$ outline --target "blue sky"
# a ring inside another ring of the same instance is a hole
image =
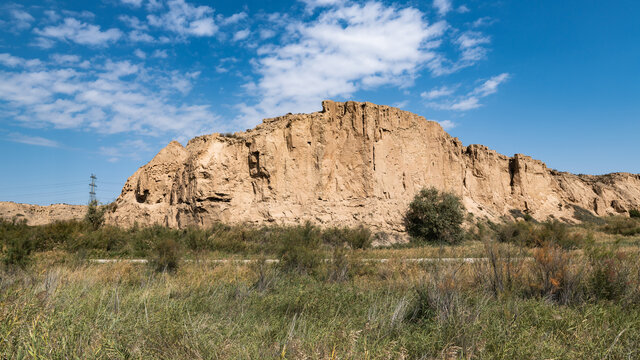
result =
[[[174,138],[184,143],[198,134],[244,130],[260,123],[262,118],[290,113],[318,111],[322,99],[368,101],[400,107],[437,121],[466,144],[480,143],[507,155],[523,153],[546,162],[550,168],[577,173],[599,174],[617,171],[640,173],[640,28],[637,24],[640,2],[629,0],[607,2],[590,0],[493,1],[489,0],[373,1],[300,0],[295,1],[98,0],[94,1],[23,1],[0,4],[0,151],[1,155],[0,200],[42,204],[87,202],[89,174],[98,175],[98,199],[104,203],[114,200],[127,178]]]

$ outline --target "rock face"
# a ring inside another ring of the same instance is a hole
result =
[[[375,231],[403,232],[402,215],[417,190],[431,186],[460,195],[468,211],[479,217],[497,220],[526,213],[541,221],[551,217],[576,223],[585,215],[623,214],[640,205],[640,175],[621,173],[598,176],[575,175],[548,169],[542,162],[520,154],[508,157],[480,145],[463,146],[459,140],[448,135],[439,124],[400,109],[368,103],[323,101],[322,111],[309,114],[292,114],[265,120],[254,129],[229,136],[214,134],[193,138],[185,147],[174,141],[129,178],[116,202],[116,210],[108,215],[108,222],[125,226],[156,223],[178,228],[194,225],[207,226],[215,222],[298,224],[308,220],[321,226],[366,224]]]
[[[44,206],[6,202],[0,202],[0,218],[10,221],[14,220],[25,220],[28,225],[42,225],[58,221],[83,219],[87,210],[87,206],[83,205],[53,204],[55,205]]]

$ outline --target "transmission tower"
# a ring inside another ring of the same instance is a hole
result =
[[[97,179],[96,175],[92,174],[91,173],[90,180],[91,178],[91,183],[88,185],[90,186],[90,190],[89,195],[90,195],[89,202],[90,204],[96,202],[97,202],[96,195],[96,191],[97,184],[95,183]]]

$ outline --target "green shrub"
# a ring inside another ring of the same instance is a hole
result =
[[[626,294],[630,284],[629,279],[631,275],[629,269],[624,262],[626,256],[622,253],[609,249],[596,248],[588,251],[589,258],[592,268],[589,274],[589,290],[590,294],[594,300],[602,299],[607,300],[618,300]]]
[[[154,267],[156,271],[162,271],[175,272],[178,267],[178,263],[180,255],[180,249],[177,242],[171,238],[162,238],[156,245],[154,251],[154,255],[151,263]]]
[[[94,231],[100,228],[104,222],[104,215],[105,209],[99,206],[97,201],[93,200],[95,201],[90,202],[87,208],[87,211],[85,215],[85,221],[90,224]]]
[[[303,226],[299,226],[286,228],[281,235],[280,246],[278,253],[280,261],[279,265],[284,271],[293,272],[300,274],[308,274],[314,271],[320,263],[322,258],[319,253],[320,241],[319,231],[308,222]]]
[[[635,235],[640,234],[640,221],[635,218],[630,218],[623,216],[613,216],[606,219],[606,224],[600,228],[601,230],[607,233],[616,235],[631,236]]]
[[[433,188],[423,189],[415,196],[408,209],[404,217],[405,227],[408,233],[412,238],[421,242],[445,242],[451,244],[459,242],[463,236],[463,230],[461,226],[464,219],[464,208],[460,200],[456,195],[446,192],[441,192]]]
[[[572,230],[567,224],[555,220],[542,223],[535,223],[524,221],[520,221],[504,224],[497,229],[497,237],[500,242],[511,243],[528,247],[542,247],[548,244],[556,245],[566,249],[572,249],[593,243],[594,239],[592,234]]]
[[[629,211],[629,214],[632,219],[633,218],[640,219],[640,210],[638,209],[633,209]]]
[[[16,237],[9,239],[6,243],[6,252],[3,260],[5,265],[8,267],[15,267],[24,268],[28,265],[32,251],[34,250],[33,241],[29,238],[25,238]]]
[[[366,249],[371,247],[372,237],[371,230],[361,225],[355,228],[346,228],[348,227],[340,228],[331,228],[323,230],[321,236],[323,242],[330,245],[339,246],[347,245],[352,249]]]

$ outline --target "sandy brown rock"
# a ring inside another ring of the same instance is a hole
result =
[[[83,205],[55,204],[47,206],[43,206],[17,203],[11,202],[0,202],[0,218],[8,221],[19,220],[26,220],[28,225],[42,225],[58,221],[83,219],[85,215],[87,207]]]
[[[581,176],[550,170],[542,162],[520,154],[508,157],[480,145],[463,146],[459,140],[448,135],[438,123],[396,108],[368,103],[324,101],[322,111],[309,114],[292,114],[265,120],[254,129],[229,136],[214,134],[193,138],[184,148],[177,142],[171,143],[129,178],[116,202],[116,210],[107,216],[110,223],[129,226],[136,222],[143,225],[156,223],[179,228],[193,225],[206,226],[216,222],[297,224],[307,220],[320,225],[350,225],[365,224],[377,231],[403,232],[402,215],[415,193],[423,187],[432,186],[461,195],[467,210],[478,216],[494,220],[526,212],[540,221],[552,217],[577,223],[576,206],[598,215],[619,214],[640,205],[640,175],[621,173],[599,176]]]

